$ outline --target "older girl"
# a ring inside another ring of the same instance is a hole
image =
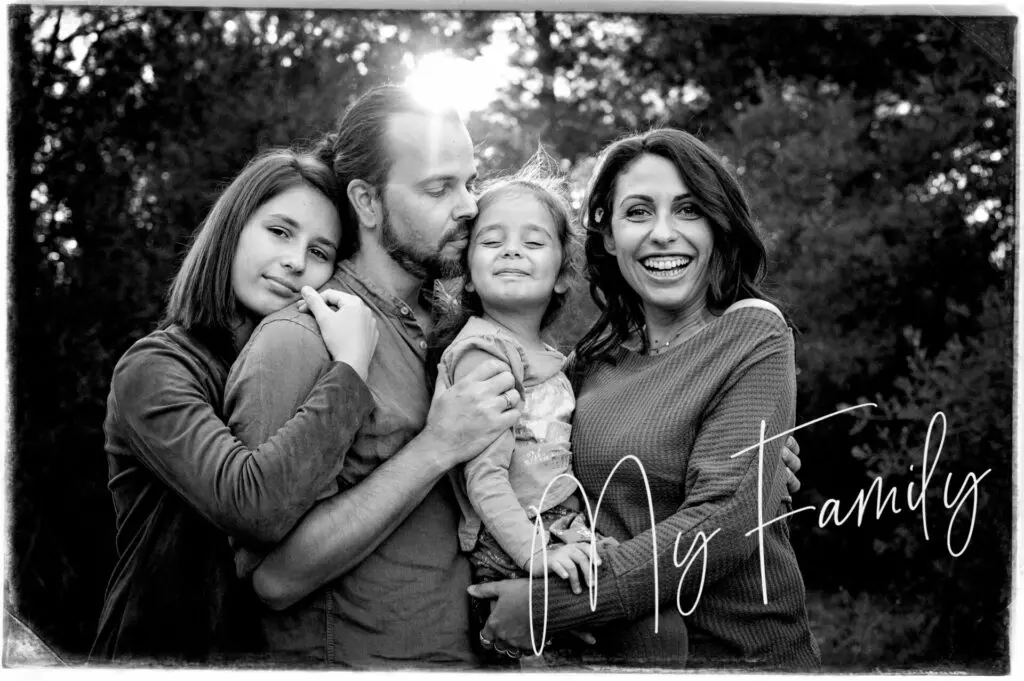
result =
[[[313,155],[278,149],[253,160],[219,197],[197,234],[170,289],[168,307],[160,328],[135,343],[118,362],[113,375],[104,427],[111,494],[117,517],[117,563],[110,581],[92,654],[93,658],[201,660],[227,659],[257,649],[249,609],[256,602],[235,575],[227,534],[265,542],[279,542],[337,473],[353,434],[374,403],[363,380],[378,337],[371,313],[354,297],[332,312],[314,291],[332,275],[342,236],[337,204],[342,195],[333,172]],[[234,437],[219,414],[228,367],[260,319],[302,298],[310,302],[334,361],[325,367],[298,414],[265,443],[250,450]]]

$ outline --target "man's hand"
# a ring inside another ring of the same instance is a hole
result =
[[[476,366],[445,391],[439,385],[422,434],[437,441],[436,453],[443,458],[442,465],[451,468],[476,456],[501,434],[511,429],[521,415],[519,394],[515,387],[515,381],[507,366],[495,360],[488,360]]]
[[[791,495],[797,493],[801,487],[801,483],[796,474],[801,469],[801,462],[799,456],[799,446],[796,440],[791,436],[789,436],[781,451],[781,458],[783,463],[786,467],[787,485],[788,490]]]

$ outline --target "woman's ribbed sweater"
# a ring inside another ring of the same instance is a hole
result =
[[[758,448],[731,456],[759,442],[761,420],[765,420],[765,439],[794,427],[795,373],[792,333],[780,317],[766,309],[742,308],[721,316],[694,336],[660,354],[648,356],[620,347],[613,354],[613,362],[598,362],[584,368],[580,378],[572,441],[575,470],[593,507],[607,482],[596,524],[599,531],[623,542],[607,553],[598,575],[597,610],[591,613],[587,592],[574,596],[562,579],[548,582],[548,631],[603,626],[631,641],[637,655],[665,648],[665,641],[647,641],[656,598],[660,605],[661,635],[680,629],[667,618],[680,618],[677,601],[684,611],[691,608],[701,588],[701,557],[683,577],[683,561],[700,532],[708,536],[706,577],[697,607],[685,620],[689,639],[688,667],[765,665],[793,669],[816,669],[820,656],[807,622],[803,581],[790,543],[787,521],[776,522],[764,529],[764,553],[768,604],[763,604],[758,534],[744,535],[758,525]],[[780,453],[784,437],[764,445],[762,490],[765,523],[789,510],[790,505]],[[536,580],[533,591],[535,628],[541,630],[544,602],[543,580]],[[628,454],[640,460],[650,486],[655,529],[652,534],[646,485],[635,462],[626,460],[611,477],[614,467]],[[657,555],[657,590],[653,555]]]

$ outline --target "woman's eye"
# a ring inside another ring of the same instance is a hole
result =
[[[639,218],[644,217],[650,214],[650,212],[646,207],[640,206],[635,206],[627,209],[625,214],[627,218]]]
[[[279,227],[273,226],[268,226],[267,228],[269,232],[270,232],[276,236],[283,237],[288,237],[288,232],[284,229]]]
[[[686,219],[692,220],[699,219],[705,215],[700,206],[695,203],[689,202],[684,204],[683,204],[678,208],[678,212]]]
[[[447,186],[437,188],[430,188],[425,190],[428,195],[434,198],[439,198],[443,196],[447,191]]]

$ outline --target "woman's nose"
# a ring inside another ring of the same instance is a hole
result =
[[[650,239],[657,243],[670,243],[675,240],[678,236],[671,219],[669,215],[663,214],[658,216],[650,234]]]

